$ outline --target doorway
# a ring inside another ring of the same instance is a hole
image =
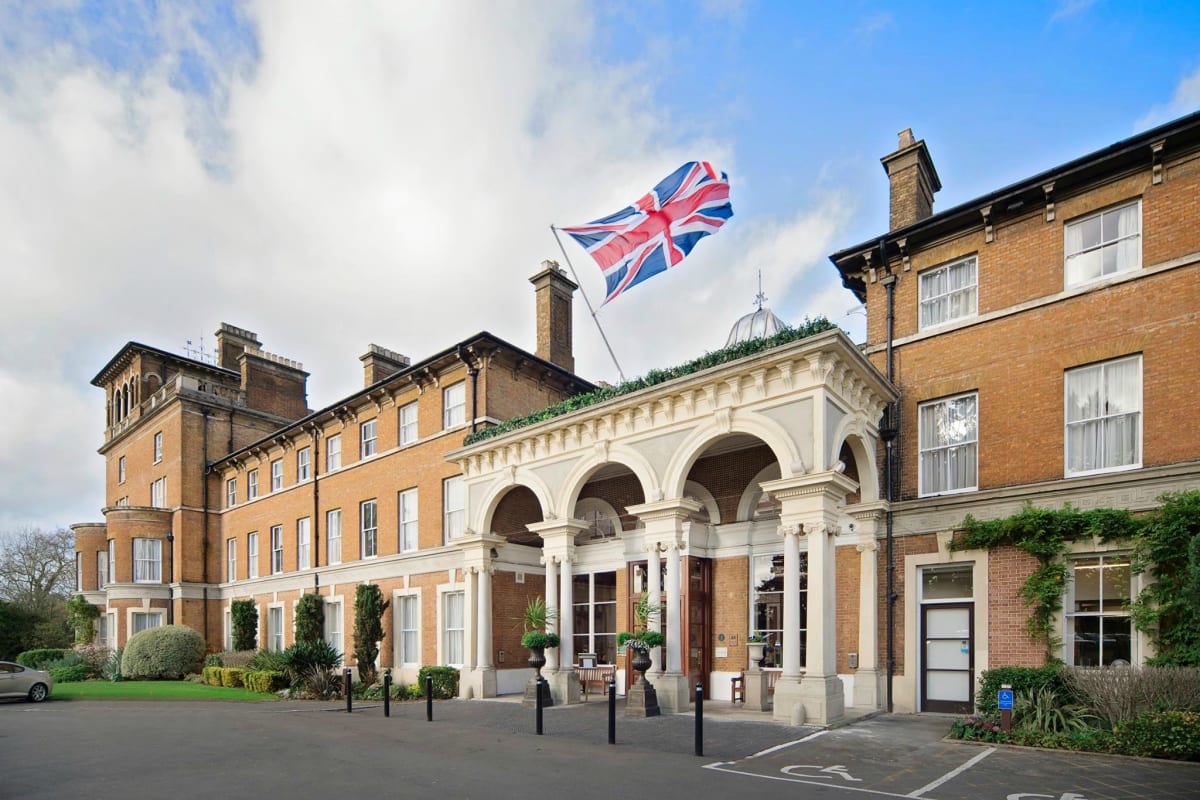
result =
[[[921,710],[930,712],[969,713],[973,707],[974,671],[974,605],[972,591],[972,566],[966,565],[962,567],[929,569],[922,572],[920,618],[920,658]]]

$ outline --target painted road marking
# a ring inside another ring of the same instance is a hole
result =
[[[745,760],[756,759],[774,753],[792,746],[816,739],[829,733],[830,729],[823,729],[802,738],[771,747],[748,756]]]
[[[885,791],[852,786],[846,786],[802,778],[776,775],[770,775],[740,770],[731,768],[730,765],[737,762],[717,762],[703,766],[703,768],[733,774],[762,779],[836,788],[843,791],[853,792],[891,798],[907,798],[908,795]]]
[[[862,779],[852,777],[843,765],[835,765],[828,767],[823,767],[819,765],[790,765],[780,769],[781,773],[791,776],[829,780],[836,776],[848,782],[862,782]],[[797,774],[794,770],[814,770],[821,774]]]
[[[971,768],[995,751],[997,748],[991,747],[983,751],[955,769],[915,791],[908,794],[907,797],[917,798],[938,787]]]

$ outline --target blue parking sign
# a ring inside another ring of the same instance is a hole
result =
[[[998,710],[1013,710],[1014,695],[1014,691],[1011,689],[1001,689],[998,693]]]

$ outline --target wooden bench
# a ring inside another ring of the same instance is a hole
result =
[[[590,687],[600,687],[603,696],[607,693],[609,683],[615,681],[616,665],[599,665],[591,668],[576,667],[575,671],[580,681],[584,701],[586,701],[588,693]]]

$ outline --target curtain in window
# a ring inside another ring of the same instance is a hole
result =
[[[920,410],[919,433],[921,456],[921,491],[927,494],[977,487],[977,403],[974,395],[922,406]]]
[[[1137,203],[1117,210],[1113,213],[1117,216],[1116,234],[1120,240],[1115,248],[1116,264],[1114,271],[1122,271],[1140,268],[1140,220],[1139,207]]]
[[[1139,459],[1138,434],[1138,419],[1140,408],[1140,362],[1134,359],[1108,364],[1105,369],[1106,393],[1106,415],[1104,435],[1105,467],[1115,467],[1137,463]]]
[[[1068,471],[1083,472],[1134,464],[1140,460],[1139,426],[1141,377],[1139,359],[1134,358],[1071,371],[1068,376],[1067,407],[1067,429]]]
[[[419,621],[418,616],[418,598],[414,596],[400,597],[401,623],[401,662],[413,664],[420,663],[418,636]]]
[[[134,582],[161,582],[161,541],[156,539],[135,538],[133,542],[134,546]]]
[[[461,591],[444,594],[445,612],[444,641],[445,657],[446,664],[455,665],[464,663],[464,595]]]

